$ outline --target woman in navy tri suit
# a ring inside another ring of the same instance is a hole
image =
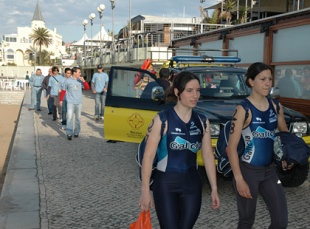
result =
[[[252,89],[250,96],[245,101],[249,106],[249,116],[245,119],[245,110],[241,105],[237,106],[232,122],[228,146],[228,155],[234,176],[233,182],[236,193],[237,204],[239,216],[238,229],[251,229],[254,223],[258,193],[260,193],[270,213],[271,221],[269,229],[282,229],[287,228],[288,218],[287,204],[284,190],[276,172],[275,165],[273,161],[273,145],[276,128],[280,131],[288,131],[284,117],[283,109],[280,103],[278,110],[276,105],[272,100],[267,97],[272,86],[272,69],[268,65],[258,62],[250,66],[246,74],[246,85]],[[245,142],[245,149],[240,158],[238,157],[237,148],[241,136]]]
[[[157,153],[158,158],[157,169],[152,186],[155,208],[161,229],[192,229],[198,217],[201,206],[201,196],[202,190],[201,181],[197,171],[197,153],[201,148],[205,166],[211,188],[212,208],[217,209],[220,204],[219,196],[217,191],[216,172],[211,142],[210,122],[193,111],[200,97],[200,83],[198,78],[195,74],[185,71],[178,74],[173,81],[172,86],[168,89],[167,100],[172,100],[176,101],[176,105],[166,110],[165,113],[167,119],[163,136],[160,135],[161,125],[161,121],[158,115],[155,116],[148,128],[146,146],[142,164],[142,191],[139,203],[141,211],[146,211],[153,207],[152,197],[150,191],[150,178],[153,160]],[[204,124],[202,120],[206,120]]]

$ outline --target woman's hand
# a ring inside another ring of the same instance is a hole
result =
[[[216,209],[220,207],[220,200],[218,194],[218,192],[216,191],[212,191],[211,195],[212,203],[212,209]]]
[[[150,191],[142,191],[142,193],[140,199],[139,204],[141,211],[144,211],[145,212],[149,210],[149,209],[154,207],[154,206],[152,198]]]
[[[250,190],[247,184],[244,180],[244,179],[241,180],[237,182],[236,180],[236,184],[237,190],[240,196],[243,196],[241,197],[252,199],[252,197],[250,191]]]
[[[283,160],[282,163],[282,167],[283,171],[289,170],[293,168],[295,164],[293,163],[288,164],[286,160]]]

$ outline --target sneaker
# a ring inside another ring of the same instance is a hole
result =
[[[72,135],[67,135],[67,139],[70,140],[72,140]]]
[[[61,129],[64,130],[66,129],[66,125],[62,125]]]
[[[48,112],[48,115],[52,115],[53,113],[52,112]]]
[[[34,110],[34,108],[28,108],[28,111]]]
[[[37,109],[37,111],[43,111],[41,109]]]
[[[76,134],[75,133],[74,138],[78,138],[78,136],[80,135]]]
[[[103,116],[98,117],[102,120],[103,118]]]

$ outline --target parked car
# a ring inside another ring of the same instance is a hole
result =
[[[109,86],[106,98],[104,125],[104,135],[106,140],[121,141],[139,143],[144,137],[149,124],[158,111],[166,109],[174,104],[164,104],[164,92],[163,88],[159,86],[158,78],[153,74],[145,70],[127,67],[119,67],[115,66],[110,68],[109,79]],[[204,57],[174,56],[170,62],[170,71],[172,75],[184,70],[190,71],[194,73],[199,77],[201,85],[201,95],[195,110],[206,115],[211,124],[212,146],[215,148],[218,136],[223,125],[226,121],[231,120],[235,108],[238,103],[250,94],[250,90],[245,84],[245,77],[246,69],[235,67],[234,63],[241,60],[236,57]],[[289,131],[296,134],[304,139],[309,146],[310,143],[310,129],[309,120],[302,114],[286,107],[284,107],[285,118]],[[288,186],[297,186],[303,183],[307,177],[309,168],[309,164],[298,174],[300,182],[294,183],[290,176],[288,183],[284,181],[289,174],[282,175],[281,180]],[[271,97],[279,97],[279,90],[276,88],[272,88],[271,93]],[[134,84],[134,79],[137,74],[142,75],[141,80],[138,84]],[[202,167],[203,163],[201,152],[198,156],[198,165]],[[148,84],[153,86],[149,89],[145,90]]]

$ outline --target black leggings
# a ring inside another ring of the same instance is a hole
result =
[[[240,196],[236,191],[237,203],[239,215],[238,229],[250,229],[254,223],[258,193],[260,193],[263,199],[266,204],[270,214],[271,219],[271,223],[268,229],[283,229],[287,228],[288,222],[288,215],[287,204],[285,195],[283,187],[280,182],[277,174],[276,169],[274,164],[264,167],[256,167],[244,162],[240,162],[240,168],[244,179],[247,183],[249,187],[252,197],[252,199],[248,199]],[[236,184],[234,179],[234,186],[236,190]]]
[[[169,173],[157,171],[154,180],[152,187],[154,199],[155,207],[160,226],[161,229],[192,229],[197,219],[200,212],[202,195],[201,197],[202,190],[201,181],[196,169],[195,170],[187,173]]]

